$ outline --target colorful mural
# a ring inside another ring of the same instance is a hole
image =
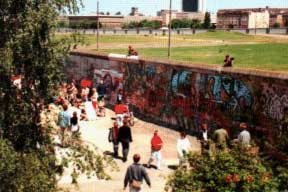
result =
[[[211,133],[216,127],[221,126],[230,129],[231,134],[240,130],[236,129],[241,121],[247,122],[250,126],[251,130],[260,135],[266,135],[270,138],[278,138],[288,131],[288,81],[279,79],[241,74],[221,74],[217,71],[210,70],[202,71],[193,68],[176,66],[172,64],[152,63],[144,61],[136,61],[133,63],[126,63],[122,61],[115,61],[111,64],[108,58],[95,59],[88,68],[75,64],[81,63],[82,56],[73,56],[74,64],[80,68],[74,68],[70,65],[71,74],[76,71],[91,70],[91,65],[93,68],[94,80],[103,79],[108,88],[109,102],[113,104],[115,95],[119,89],[124,89],[124,99],[134,107],[135,111],[153,121],[172,126],[179,130],[184,129],[193,134],[197,134],[200,130],[200,126],[202,122],[208,122]],[[105,65],[105,69],[98,67],[103,65],[101,64],[102,60]],[[84,72],[80,74],[88,74]],[[69,77],[69,71],[67,73]]]

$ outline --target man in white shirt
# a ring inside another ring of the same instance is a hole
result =
[[[186,159],[186,153],[187,155],[191,148],[191,146],[190,142],[186,136],[186,133],[185,132],[181,132],[180,135],[180,139],[177,140],[177,148],[179,160],[179,164],[182,165],[185,163]]]
[[[242,129],[242,130],[238,136],[238,140],[240,144],[247,146],[249,146],[251,138],[250,134],[247,130],[247,124],[245,123],[240,123],[240,129]]]

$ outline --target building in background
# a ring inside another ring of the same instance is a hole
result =
[[[280,27],[284,27],[288,25],[288,9],[286,8],[271,8],[267,7],[266,8],[262,8],[240,9],[227,9],[219,10],[217,13],[217,28],[223,29],[234,28],[244,29],[251,28],[265,28]]]
[[[132,7],[131,9],[131,13],[128,15],[133,16],[142,16],[144,15],[140,13],[137,7]]]
[[[205,13],[203,12],[179,12],[176,10],[172,10],[171,19],[180,19],[178,20],[187,19],[198,20],[202,22],[204,21]],[[164,26],[168,26],[169,22],[169,10],[160,10],[162,11],[158,12],[158,16],[162,18],[163,24]]]
[[[200,12],[205,13],[206,11],[206,0],[182,0],[182,11],[185,12]]]
[[[98,18],[101,24],[102,28],[113,28],[113,29],[117,28],[121,28],[123,24],[124,20],[124,16],[120,15],[91,15],[87,16],[67,16],[69,23],[69,25],[73,24],[77,24],[79,25],[82,23],[97,23]]]

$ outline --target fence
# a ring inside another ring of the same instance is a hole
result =
[[[162,29],[99,29],[99,34],[102,35],[168,35],[168,30],[166,29],[160,30]],[[245,34],[267,34],[284,35],[288,35],[288,28],[258,28],[254,29],[252,28],[250,29],[224,29],[227,31],[244,33]],[[191,35],[199,33],[207,32],[209,30],[205,29],[173,29],[171,32],[172,35]],[[71,33],[76,32],[82,34],[95,34],[97,33],[97,29],[78,29],[62,28],[58,28],[56,33]],[[218,29],[216,30],[223,31],[223,29],[222,29]]]

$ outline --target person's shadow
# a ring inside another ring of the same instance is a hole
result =
[[[168,168],[172,170],[177,170],[179,167],[179,165],[168,165]]]
[[[114,156],[114,153],[110,151],[104,151],[103,154],[109,156],[110,156],[115,159],[118,159],[123,160],[123,158],[119,156]]]
[[[150,168],[155,169],[157,169],[157,166],[153,165],[148,166],[148,164],[142,164],[145,168],[152,169]]]

